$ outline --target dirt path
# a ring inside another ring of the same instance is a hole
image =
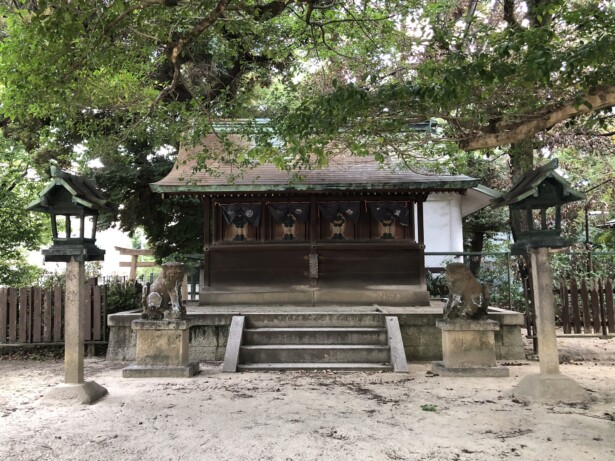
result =
[[[86,376],[109,389],[109,396],[93,406],[62,407],[43,405],[40,398],[48,388],[62,382],[62,362],[0,361],[0,459],[7,460],[331,460],[490,460],[506,458],[529,460],[602,460],[615,458],[615,340],[568,340],[560,346],[569,363],[562,365],[562,371],[592,392],[593,403],[583,406],[524,406],[510,398],[510,391],[525,374],[539,371],[537,362],[520,362],[511,367],[510,378],[448,378],[428,376],[429,364],[411,364],[409,375],[353,373],[264,373],[222,374],[219,365],[202,364],[203,373],[192,379],[122,379],[122,363],[111,363],[96,359],[86,360]]]

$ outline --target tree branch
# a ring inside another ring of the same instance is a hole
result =
[[[495,147],[507,144],[516,143],[528,138],[541,131],[548,130],[558,123],[580,115],[615,106],[615,84],[597,89],[583,98],[584,103],[580,106],[578,100],[570,101],[524,122],[517,122],[513,125],[498,125],[496,133],[482,133],[470,134],[467,138],[459,140],[459,146],[466,151]]]
[[[104,34],[108,33],[112,30],[125,18],[130,14],[135,11],[144,9],[148,7],[165,5],[166,6],[177,6],[177,0],[145,0],[138,4],[129,7],[104,27]]]
[[[231,0],[220,0],[216,6],[206,17],[202,19],[185,35],[176,42],[168,54],[169,60],[173,68],[173,76],[171,81],[160,93],[153,102],[151,106],[153,107],[159,103],[164,97],[172,92],[176,87],[180,80],[181,72],[181,64],[180,57],[185,48],[200,35],[217,21],[223,13]]]
[[[471,0],[469,3],[466,14],[466,18],[465,20],[466,24],[464,32],[463,39],[460,44],[459,48],[467,45],[469,35],[472,23],[474,19],[477,6],[479,0]]]
[[[256,21],[266,21],[278,16],[288,7],[292,0],[273,0],[267,4],[251,6],[244,5],[240,5],[233,8],[229,7],[228,11],[236,11],[248,14]],[[301,2],[295,1],[292,3],[303,3]]]
[[[503,0],[503,17],[510,27],[515,28],[519,28],[519,24],[515,16],[515,0]]]

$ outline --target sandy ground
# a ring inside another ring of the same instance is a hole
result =
[[[222,374],[220,364],[201,364],[201,375],[188,379],[122,379],[121,370],[126,364],[86,359],[86,378],[107,387],[109,395],[93,406],[48,406],[39,399],[47,389],[63,381],[63,364],[55,361],[0,361],[0,460],[420,460],[491,460],[507,458],[527,460],[615,460],[615,339],[560,339],[561,371],[590,391],[594,401],[587,405],[527,406],[515,401],[509,393],[524,375],[539,371],[537,362],[510,363],[510,378],[446,378],[430,375],[428,363],[411,363],[409,374],[377,373],[264,373]]]

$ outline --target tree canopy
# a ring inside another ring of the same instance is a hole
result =
[[[409,155],[418,150],[410,141],[421,135],[406,129],[412,122],[436,118],[441,121],[442,137],[436,141],[449,140],[464,152],[522,143],[561,124],[575,125],[579,131],[612,136],[612,108],[615,103],[615,72],[612,63],[615,51],[615,7],[610,2],[541,0],[528,2],[510,0],[499,2],[423,2],[423,7],[410,12],[396,32],[400,37],[395,58],[383,60],[384,68],[352,71],[337,75],[330,90],[300,98],[298,103],[281,108],[277,127],[279,135],[288,141],[323,146],[334,136],[345,138],[349,145],[375,148],[379,145],[409,146]]]
[[[14,0],[0,2],[0,126],[6,138],[24,147],[30,165],[42,172],[51,161],[66,169],[94,169],[102,185],[126,207],[116,218],[126,231],[143,224],[150,239],[163,243],[161,253],[171,253],[190,240],[186,233],[173,231],[185,207],[179,202],[158,203],[159,198],[148,194],[147,183],[163,177],[180,142],[196,143],[222,119],[266,117],[271,121],[257,133],[257,147],[243,161],[267,158],[286,168],[304,166],[315,159],[326,163],[327,148],[336,144],[357,154],[398,155],[412,168],[429,164],[450,169],[509,153],[518,172],[532,163],[517,161],[538,150],[559,148],[571,138],[589,140],[581,151],[604,152],[613,148],[613,107],[615,103],[615,7],[612,2],[596,0],[390,0],[341,2],[328,0]],[[437,122],[437,133],[415,131],[411,125],[428,120]],[[155,220],[143,202],[167,208],[164,219]]]
[[[27,263],[25,251],[37,249],[50,238],[45,221],[42,216],[24,213],[24,208],[37,196],[31,186],[31,176],[35,173],[31,167],[28,157],[23,147],[0,136],[0,192],[0,285],[17,284],[25,277],[37,275],[35,269]]]

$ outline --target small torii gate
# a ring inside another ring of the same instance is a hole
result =
[[[136,274],[137,268],[142,267],[157,267],[156,262],[150,261],[139,261],[139,256],[150,256],[154,255],[154,249],[133,249],[118,247],[116,245],[115,249],[122,255],[127,255],[131,256],[131,262],[120,262],[120,267],[130,267],[129,280],[136,280]]]
[[[156,262],[150,261],[139,261],[139,256],[154,256],[154,249],[133,249],[118,247],[116,245],[115,249],[123,256],[131,256],[131,262],[120,261],[120,267],[130,267],[129,280],[136,280],[136,272],[138,267],[156,267],[160,266]],[[182,285],[182,295],[183,299],[188,299],[188,277],[185,273]]]

